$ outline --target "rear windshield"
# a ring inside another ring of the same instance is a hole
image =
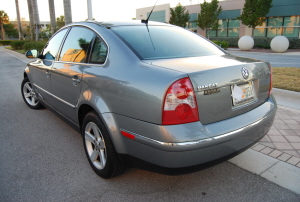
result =
[[[135,54],[142,60],[153,59],[179,58],[188,57],[206,56],[213,55],[221,55],[225,54],[225,53],[205,39],[196,34],[179,27],[163,26],[148,26],[128,26],[112,27],[111,30],[128,45]]]

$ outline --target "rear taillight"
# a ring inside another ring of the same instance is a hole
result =
[[[270,96],[271,95],[272,87],[272,68],[270,64],[268,64],[270,72],[270,78],[269,91],[268,95]]]
[[[198,110],[196,99],[192,85],[190,79],[187,77],[179,80],[173,83],[169,88],[166,93],[164,101],[162,117],[162,125],[170,125],[187,123],[199,121]]]

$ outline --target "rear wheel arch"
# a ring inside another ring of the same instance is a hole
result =
[[[78,123],[80,130],[82,130],[82,126],[84,118],[88,113],[92,111],[97,111],[94,108],[87,104],[84,104],[80,106],[78,112]]]
[[[103,123],[108,132],[109,135],[115,148],[118,153],[119,149],[120,148],[116,148],[117,147],[115,146],[120,144],[119,136],[117,131],[112,131],[111,128],[118,128],[117,125],[115,118],[109,113],[102,113],[97,110],[92,106],[88,104],[85,103],[85,104],[80,105],[77,115],[78,119],[78,125],[81,132],[83,128],[83,123],[85,118],[90,112],[94,111],[99,117]]]

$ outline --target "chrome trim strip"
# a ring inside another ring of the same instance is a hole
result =
[[[214,140],[219,140],[219,139],[231,136],[243,131],[258,124],[266,119],[269,116],[266,116],[261,119],[242,128],[217,136],[194,141],[185,142],[173,143],[163,142],[146,137],[120,128],[120,131],[123,131],[131,134],[135,136],[139,139],[158,144],[159,145],[174,147],[179,147],[195,145],[207,142]]]
[[[75,106],[69,103],[54,95],[44,89],[39,86],[35,84],[33,85],[38,88],[51,96],[55,98],[64,103],[73,108],[75,108]]]
[[[140,135],[137,134],[123,129],[121,128],[120,127],[120,131],[123,131],[133,135],[139,138],[144,139],[149,141],[160,145],[171,146],[183,146],[196,144],[209,141],[213,140],[212,138],[208,138],[200,140],[187,142],[175,143],[171,143],[163,142],[156,140]]]

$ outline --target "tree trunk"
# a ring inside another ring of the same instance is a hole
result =
[[[27,0],[28,8],[29,16],[30,26],[30,30],[31,38],[33,41],[34,37],[34,20],[32,6],[32,2],[31,0]]]
[[[5,40],[5,35],[4,30],[3,23],[1,23],[1,36],[2,40]]]
[[[54,0],[48,0],[49,6],[50,19],[51,23],[51,31],[52,35],[55,33],[57,28],[56,21],[55,11]]]
[[[38,41],[39,33],[40,29],[40,25],[39,14],[37,0],[32,0],[32,7],[34,19],[35,36],[35,40]]]
[[[71,5],[71,1],[69,0],[63,0],[64,6],[65,23],[65,25],[72,23],[72,18]]]
[[[19,40],[23,40],[22,28],[21,23],[20,15],[19,8],[19,4],[18,0],[15,0],[16,5],[16,9],[18,24],[19,38]]]

